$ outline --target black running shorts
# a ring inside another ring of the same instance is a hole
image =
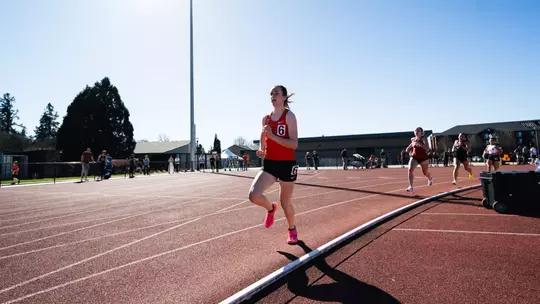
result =
[[[262,170],[270,174],[275,177],[280,181],[287,182],[292,182],[297,180],[297,174],[298,166],[295,160],[285,161],[281,160],[274,160],[264,159],[263,167]]]
[[[500,161],[500,156],[495,154],[489,154],[488,156],[488,160],[498,162]]]

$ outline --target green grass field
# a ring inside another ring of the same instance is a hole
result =
[[[71,181],[75,182],[76,181],[80,181],[80,176],[75,176],[71,177],[59,177],[55,179],[53,178],[30,179],[20,179],[20,183],[18,184],[28,184],[45,183],[62,182]],[[2,185],[10,185],[12,184],[12,180],[5,180],[5,179],[1,181]],[[113,174],[112,178],[113,177],[124,177],[124,176],[123,172],[122,174]],[[89,176],[89,180],[93,180],[95,176]]]

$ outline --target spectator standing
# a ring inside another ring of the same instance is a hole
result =
[[[311,160],[310,152],[308,152],[310,151],[306,152],[305,156],[306,168],[307,170],[311,170],[310,166]]]
[[[381,149],[380,154],[381,164],[381,168],[387,168],[387,156],[385,151],[383,150],[385,149]]]
[[[98,157],[97,161],[99,168],[98,175],[99,173],[99,180],[103,180],[104,179],[105,171],[105,164],[107,156],[107,154],[106,150],[102,150],[101,154]]]
[[[168,170],[169,174],[174,174],[175,170],[174,165],[174,160],[172,156],[172,154],[168,160]]]
[[[315,170],[318,170],[319,162],[319,156],[316,151],[317,150],[314,150],[312,155],[313,161],[313,163]]]
[[[94,162],[93,154],[92,153],[90,148],[86,148],[88,149],[82,153],[81,158],[81,165],[82,169],[81,176],[81,182],[86,181],[88,181],[88,177],[90,165],[90,162]]]
[[[14,161],[12,165],[11,171],[12,175],[12,185],[19,184],[20,184],[19,173],[19,169],[18,162],[16,161]]]
[[[341,153],[341,155],[343,162],[343,169],[346,170],[348,169],[348,153],[346,149],[343,149]]]
[[[536,160],[538,156],[536,147],[532,145],[532,144],[531,142],[530,155],[532,159],[532,162],[530,163],[536,163]]]
[[[244,152],[243,157],[242,155],[244,165],[243,170],[246,171],[248,170],[248,167],[249,157],[247,153],[248,152]]]
[[[131,154],[129,158],[129,176],[130,178],[134,178],[136,176],[134,175],[135,169],[135,158],[134,154]]]
[[[145,157],[143,161],[143,175],[149,175],[149,163],[150,161],[148,155],[145,155]]]

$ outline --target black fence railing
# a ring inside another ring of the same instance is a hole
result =
[[[72,180],[76,181],[83,178],[82,173],[83,165],[79,162],[18,162],[19,172],[15,181],[12,174],[12,163],[0,163],[0,186],[15,183],[55,182],[63,180]],[[147,167],[142,159],[137,159],[132,169],[128,160],[113,160],[112,167],[108,168],[110,171],[110,176],[115,177],[121,176],[127,178],[132,170],[134,175],[150,175],[158,173],[167,173],[171,174],[181,172],[186,172],[191,170],[191,165],[189,161],[150,161]],[[244,169],[244,161],[240,158],[214,159],[209,155],[197,155],[197,161],[194,170],[216,170],[239,171]],[[374,168],[386,165],[396,165],[401,164],[400,162],[388,160],[385,164],[380,161],[371,162],[367,159],[361,159],[349,157],[347,161],[349,167],[365,168],[366,166]],[[310,160],[310,167],[325,168],[332,167],[339,168],[343,168],[343,158],[339,157],[320,157],[316,164],[312,157]],[[99,179],[104,175],[107,170],[103,163],[94,162],[89,164],[89,169],[87,175],[87,179]],[[253,168],[262,166],[264,160],[259,158],[248,161],[248,168]],[[298,167],[306,168],[306,159],[297,159]]]

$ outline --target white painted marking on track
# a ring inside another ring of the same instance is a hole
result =
[[[105,225],[124,220],[148,214],[155,212],[173,209],[179,208],[184,206],[190,204],[202,201],[205,199],[196,199],[189,201],[185,202],[168,207],[157,209],[152,210],[140,213],[137,213],[122,217],[120,215],[116,217],[117,219],[84,227],[69,231],[64,232],[32,240],[15,244],[0,248],[0,251],[36,242],[68,234],[88,229],[100,226]],[[211,197],[219,196],[217,194]]]
[[[298,268],[338,245],[344,241],[361,233],[372,227],[384,222],[393,216],[401,213],[421,205],[429,201],[442,197],[451,193],[465,190],[458,189],[441,193],[437,195],[418,201],[408,204],[376,218],[361,225],[349,231],[304,255],[295,261],[291,262],[252,284],[226,299],[220,302],[220,304],[237,303],[249,299],[253,294]],[[465,189],[477,188],[481,185],[474,185]]]
[[[494,214],[486,213],[462,213],[442,212],[438,212],[440,213],[434,212],[423,212],[425,213],[421,213],[421,215],[435,215],[454,216],[488,216],[507,217],[513,217],[518,215],[508,214],[504,214],[492,213]]]
[[[398,231],[421,232],[429,232],[446,233],[450,233],[473,234],[479,234],[498,235],[502,235],[523,236],[527,236],[540,237],[540,234],[534,233],[521,233],[507,232],[485,231],[477,231],[455,230],[448,230],[430,229],[426,229],[404,228],[395,228],[391,230],[395,230]]]
[[[378,184],[369,184],[360,186],[353,188],[349,188],[352,190],[357,190],[368,187],[371,188],[378,186],[382,186],[386,185],[404,183],[404,181],[397,181],[399,182],[394,182]],[[312,197],[316,196],[329,194],[338,192],[342,191],[346,191],[346,189],[337,189],[339,190],[334,190],[326,192],[318,193],[298,197],[294,197],[291,199],[296,199]],[[241,202],[218,211],[225,211],[245,203],[249,203],[249,200],[245,200]],[[343,186],[352,182],[343,183],[341,181],[334,185],[321,185],[321,187],[332,187]],[[272,193],[279,190],[278,188],[271,191],[264,193],[267,194]],[[370,178],[363,181],[369,182],[374,180]],[[415,188],[421,188],[425,186],[420,186]],[[355,183],[359,181],[355,181],[351,183]],[[461,178],[464,180],[466,178]],[[319,175],[323,173],[321,172]],[[304,181],[298,181],[303,182]],[[450,176],[452,175],[447,175]]]
[[[95,221],[118,218],[123,215],[112,215],[114,216],[103,217],[80,221],[61,224],[18,231],[0,234],[2,236],[24,233],[40,230],[60,227],[78,224]],[[129,195],[126,200],[122,200],[120,204],[111,204],[91,210],[87,210],[80,213],[91,213],[96,211],[119,207],[123,207],[135,205],[135,206],[139,205],[146,206],[153,202],[162,203],[160,196],[154,196],[151,201],[139,202],[141,201],[136,201],[128,203],[123,203],[129,201]],[[188,202],[186,204],[203,200],[214,200],[221,201],[227,199],[223,197],[216,197],[221,195],[219,194],[215,195],[209,196],[194,196],[195,199]],[[175,209],[175,205],[140,213],[142,215],[157,211]],[[17,226],[23,226],[28,223],[22,223],[22,224],[0,227],[0,230]],[[223,190],[229,189],[229,187],[235,183],[223,185],[226,187],[218,187],[218,189]],[[189,196],[180,196],[177,198],[189,199]],[[47,221],[50,219],[44,219],[35,222]],[[231,188],[234,189],[241,188],[241,186]],[[177,206],[184,206],[182,203]],[[69,215],[61,217],[69,217]]]
[[[234,205],[230,206],[229,206],[218,211],[217,212],[225,211],[229,209],[233,208],[239,205],[250,202],[250,200],[248,199]],[[323,172],[319,172],[321,173],[316,173],[313,175],[304,179],[301,181],[296,181],[299,182],[303,182],[312,178],[317,177],[323,174]],[[279,188],[273,190],[266,193],[264,194],[268,194],[273,193],[279,190],[281,188],[277,187]]]
[[[238,211],[256,207],[258,208],[260,207],[256,205],[252,205],[245,207],[233,209],[232,208],[246,202],[244,201],[234,205],[227,208],[216,211],[209,214],[202,215],[188,218],[180,220],[181,221],[189,220],[200,217],[205,218],[210,216],[217,215],[228,212]],[[6,247],[0,248],[2,250],[20,246],[26,244],[47,239],[65,234],[99,226],[103,224],[98,224],[93,226],[85,227],[72,231],[68,231],[68,232],[46,237],[40,239],[29,241],[22,243],[16,244]],[[295,200],[317,196],[324,195],[341,191],[345,190],[333,190],[325,192],[308,195],[298,197],[294,197],[291,199]],[[64,246],[71,243],[61,244],[54,246],[47,247],[19,253],[10,256],[27,254],[30,253]],[[386,183],[370,185],[365,185],[357,187],[351,189],[359,189],[367,187],[382,186],[403,183],[401,182],[389,182],[391,183]],[[82,241],[90,240],[107,237],[124,233],[120,232],[112,235],[104,235],[97,238],[94,238],[83,240]],[[138,229],[144,229],[154,227],[154,226],[142,227]],[[82,242],[80,241],[72,242],[73,243],[77,243]],[[112,222],[102,223],[107,224]],[[198,199],[193,202],[199,201]],[[11,257],[7,256],[3,258]],[[115,220],[111,222],[118,221]]]
[[[16,284],[4,289],[0,290],[0,294],[4,293],[15,288],[26,285],[30,283],[43,278],[73,267],[105,255],[121,249],[135,244],[164,233],[178,228],[201,219],[199,218],[193,220],[179,224],[161,231],[145,237],[106,251],[101,253],[79,261],[39,276],[33,278],[29,280]]]
[[[134,261],[112,268],[61,284],[20,297],[4,303],[15,303],[34,296],[48,292],[92,278],[133,265],[137,264],[160,257],[196,246],[202,244],[253,229],[255,228],[264,226],[264,224],[258,224],[213,237],[194,243],[177,248]],[[399,189],[393,190],[377,194],[370,195],[363,197],[347,200],[297,213],[296,216],[300,216],[340,205],[341,205],[386,194],[405,191],[401,188]],[[96,258],[98,256],[94,256],[75,263],[31,279],[6,288],[0,291],[2,293],[27,284],[60,271],[85,262],[86,261]],[[150,238],[153,236],[148,236],[143,239],[137,240],[131,243],[123,245],[97,255],[102,256],[108,253],[128,246],[133,243]],[[285,220],[287,218],[283,217],[275,220],[277,222]],[[451,182],[443,182],[439,183],[435,183],[432,185],[441,184],[447,184]],[[429,187],[426,185],[421,186],[417,186],[417,188]],[[193,220],[193,221],[197,221],[201,219],[200,217]],[[191,223],[192,221],[181,224],[183,225]],[[172,227],[167,229],[170,230],[175,229]],[[164,231],[156,233],[159,234],[164,233],[162,232]]]

